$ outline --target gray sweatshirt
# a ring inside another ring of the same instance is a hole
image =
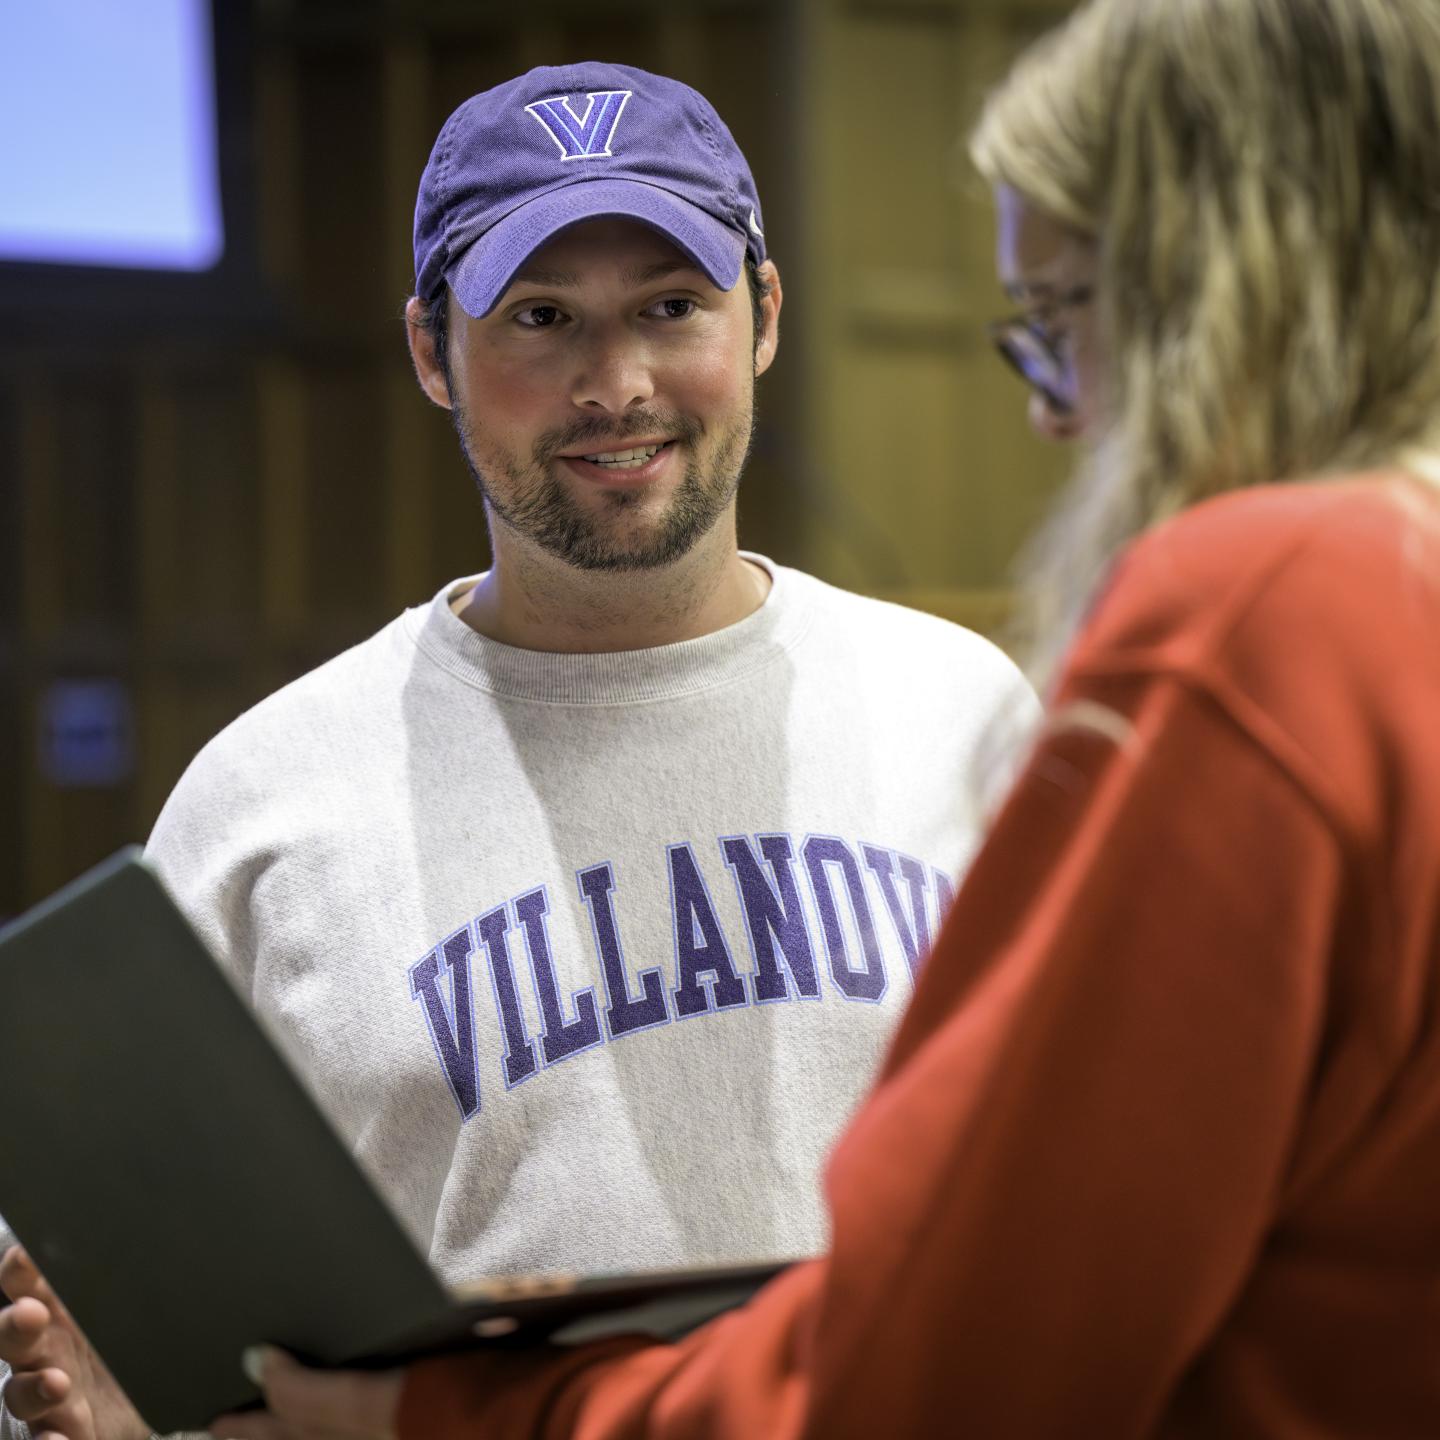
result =
[[[763,560],[775,581],[765,605],[735,626],[682,644],[602,656],[516,650],[476,635],[448,607],[461,581],[245,714],[202,750],[167,802],[148,852],[222,964],[231,971],[406,1227],[446,1281],[541,1270],[596,1272],[814,1254],[827,1240],[818,1180],[826,1151],[868,1084],[980,829],[987,739],[1033,717],[1034,698],[1004,654],[976,635],[933,617],[852,595]]]

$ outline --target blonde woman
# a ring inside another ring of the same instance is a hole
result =
[[[261,1357],[273,1414],[223,1419],[220,1436],[741,1437],[1420,1437],[1440,1434],[1440,6],[1434,0],[1095,0],[1026,56],[988,104],[972,152],[997,194],[1002,278],[1023,314],[996,327],[996,342],[1032,383],[1037,424],[1085,443],[1071,496],[1035,554],[1031,587],[1042,668],[1053,666],[1051,720],[955,905],[875,1092],[833,1157],[831,1255],[788,1272],[750,1305],[671,1347],[627,1341],[565,1353],[447,1359],[388,1376],[314,1376],[273,1353]],[[0,1280],[32,1298],[1,1319],[34,1350],[16,1383],[44,1426],[84,1440],[88,1414],[65,1372],[71,1337],[18,1257]]]

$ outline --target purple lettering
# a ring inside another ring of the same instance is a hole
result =
[[[721,851],[733,874],[748,933],[756,970],[751,980],[755,1001],[762,1003],[791,998],[786,975],[777,962],[777,945],[796,988],[803,997],[819,999],[820,991],[811,942],[794,872],[794,858],[789,836],[776,834],[757,837],[760,850],[774,880],[768,879],[750,843],[742,836],[721,840]]]
[[[837,837],[809,836],[802,847],[815,904],[826,943],[831,974],[837,987],[849,999],[878,1002],[887,989],[887,977],[858,861],[849,846]],[[863,955],[863,965],[858,969],[853,968],[830,874],[831,870],[840,870]]]
[[[907,857],[897,857],[894,851],[866,844],[861,847],[867,864],[877,880],[889,914],[913,977],[929,947],[928,917],[926,911],[926,877],[924,868],[919,862]],[[896,871],[897,858],[901,875],[905,879],[910,905],[908,918],[897,886]]]
[[[612,866],[606,863],[585,869],[577,874],[579,892],[590,913],[596,950],[599,957],[607,999],[606,1026],[611,1038],[669,1023],[661,970],[657,967],[639,973],[642,995],[638,999],[631,995],[612,897],[615,881]]]
[[[594,987],[576,992],[572,999],[577,1018],[565,1022],[545,919],[549,910],[548,898],[542,887],[522,895],[513,902],[515,916],[524,933],[543,1024],[542,1043],[546,1065],[551,1064],[602,1042]]]
[[[471,994],[469,961],[475,945],[469,926],[453,934],[409,970],[412,997],[421,1002],[431,1038],[448,1086],[464,1120],[472,1118],[481,1109],[478,1058]],[[440,976],[442,962],[450,977],[450,1002],[447,1006]]]
[[[745,986],[736,973],[723,932],[691,847],[687,843],[668,847],[675,944],[677,985],[674,995],[677,1016],[682,1017],[748,1004]],[[714,976],[703,983],[702,976]]]
[[[511,1088],[538,1072],[539,1062],[535,1047],[528,1035],[515,981],[507,937],[510,926],[507,907],[502,905],[488,912],[476,922],[477,933],[487,953],[497,1011],[505,1039],[505,1051],[502,1061],[502,1072],[507,1089]]]

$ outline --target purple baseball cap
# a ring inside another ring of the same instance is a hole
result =
[[[737,284],[747,252],[758,263],[766,257],[759,202],[746,160],[713,107],[690,86],[633,67],[596,61],[540,68],[471,98],[454,111],[441,129],[421,179],[415,219],[416,294],[428,301],[447,283],[464,310],[474,318],[488,314],[529,255],[559,232],[582,221],[602,217],[634,218],[668,238],[725,291]]]

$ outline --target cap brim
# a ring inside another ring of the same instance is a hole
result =
[[[446,273],[446,280],[465,313],[477,318],[489,313],[530,255],[560,232],[583,221],[607,217],[635,219],[666,237],[699,266],[719,289],[729,291],[740,279],[747,246],[744,234],[722,223],[702,209],[656,186],[637,181],[610,179],[577,182],[540,196],[513,211],[468,247]]]

